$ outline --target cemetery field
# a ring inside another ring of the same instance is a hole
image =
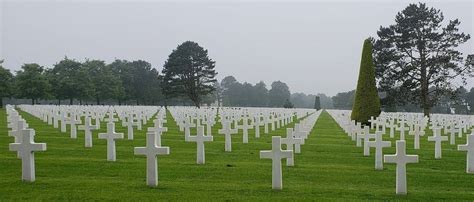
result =
[[[102,122],[100,131],[93,131],[93,148],[84,148],[84,131],[78,130],[78,139],[70,139],[69,132],[63,133],[27,113],[21,112],[22,116],[36,132],[35,142],[47,144],[47,152],[35,152],[36,162],[36,181],[32,183],[21,182],[21,161],[16,157],[16,153],[8,151],[8,144],[13,142],[13,138],[7,136],[5,109],[0,111],[0,201],[9,200],[163,200],[352,200],[397,200],[401,199],[416,200],[474,200],[474,175],[466,174],[466,153],[458,151],[455,145],[443,142],[443,159],[434,160],[434,143],[426,140],[432,133],[427,130],[427,134],[421,138],[421,150],[413,150],[413,136],[407,135],[407,154],[419,154],[419,163],[407,165],[408,196],[395,196],[395,164],[384,164],[384,171],[374,171],[374,152],[372,148],[370,157],[362,157],[363,148],[355,145],[327,112],[322,113],[305,144],[301,146],[302,154],[295,154],[295,167],[287,167],[283,162],[283,191],[273,191],[271,185],[271,159],[259,159],[259,150],[271,150],[271,135],[286,135],[286,129],[282,128],[265,135],[261,129],[261,137],[256,139],[252,129],[249,133],[249,144],[242,144],[242,131],[232,137],[232,152],[224,152],[224,136],[217,133],[220,124],[213,128],[214,142],[205,142],[206,156],[206,165],[196,165],[196,143],[184,141],[184,132],[180,132],[177,126],[168,113],[166,125],[169,130],[162,135],[162,146],[170,146],[170,155],[158,156],[159,184],[157,188],[146,187],[146,158],[142,156],[135,156],[133,152],[134,147],[145,147],[145,132],[147,127],[152,125],[151,120],[141,131],[135,130],[135,137],[133,141],[125,139],[116,141],[117,162],[106,162],[106,140],[98,139],[97,133],[106,131],[106,124]],[[384,148],[384,154],[395,154],[395,140],[385,135],[383,140],[392,140],[392,148]],[[117,123],[115,131],[126,133],[126,128]],[[463,144],[467,141],[463,138],[457,138],[457,144]],[[191,134],[196,135],[194,129]]]

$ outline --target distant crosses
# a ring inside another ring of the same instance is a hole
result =
[[[446,136],[441,136],[441,128],[439,127],[433,127],[433,136],[428,137],[428,141],[434,141],[435,143],[435,159],[441,159],[442,157],[442,147],[441,145],[442,141],[447,141],[448,139],[448,137]]]
[[[282,139],[281,138],[281,143],[284,144],[286,144],[286,149],[289,150],[294,151],[294,147],[293,145],[302,143],[302,138],[298,138],[294,137],[294,133],[292,128],[287,128],[287,137]],[[294,157],[289,157],[291,158],[287,158],[287,166],[294,166]]]
[[[422,125],[416,124],[415,124],[414,133],[414,149],[420,149],[420,136],[424,136],[425,134],[425,130],[424,132],[421,126]]]
[[[396,165],[396,194],[399,195],[406,195],[407,193],[406,167],[406,164],[411,163],[418,163],[418,155],[407,155],[406,152],[406,142],[403,140],[400,140],[396,141],[396,154],[394,155],[384,155],[384,162],[387,163],[395,163]]]
[[[382,132],[381,131],[377,131],[375,135],[375,141],[369,141],[368,144],[369,147],[374,147],[375,149],[375,169],[378,170],[383,170],[383,148],[392,146],[390,141],[383,141],[382,134]]]
[[[134,134],[133,125],[134,127],[133,115],[131,112],[128,116],[126,123],[125,121],[125,126],[127,126],[127,139],[129,140],[133,140],[134,138]]]
[[[146,147],[135,147],[134,150],[135,155],[145,155],[147,159],[147,175],[146,173],[147,179],[147,185],[150,186],[157,186],[158,184],[158,164],[157,155],[169,155],[170,152],[169,147],[164,147],[158,146],[155,144],[156,140],[156,136],[154,132],[150,131],[151,132],[147,132],[146,143]]]
[[[467,143],[464,145],[458,145],[458,150],[461,151],[467,151],[467,155],[466,170],[467,173],[474,173],[474,132],[467,137]]]
[[[369,121],[370,123],[370,129],[374,129],[377,122],[377,121],[376,117],[375,120],[373,116],[371,116]]]
[[[107,141],[107,160],[110,161],[116,161],[116,154],[115,139],[122,139],[124,138],[124,134],[122,133],[116,133],[115,130],[115,123],[111,122],[107,123],[107,132],[105,133],[99,133],[98,135],[99,139],[106,139]]]
[[[17,143],[9,143],[9,151],[16,151],[21,154],[22,164],[22,180],[30,182],[35,182],[35,163],[34,152],[39,151],[46,151],[46,143],[35,143],[34,141],[35,131],[32,129],[25,129],[21,131],[21,142]]]
[[[97,126],[91,124],[91,117],[87,116],[85,119],[85,121],[84,125],[79,126],[79,130],[84,130],[85,134],[85,147],[92,147],[92,131],[90,130],[96,130],[97,128]]]
[[[237,130],[235,129],[231,129],[231,122],[229,121],[224,121],[223,120],[222,125],[223,128],[218,130],[219,135],[220,134],[224,134],[225,136],[225,151],[227,152],[231,152],[232,148],[231,139],[231,135],[237,133]]]
[[[281,137],[277,136],[273,136],[272,139],[272,150],[266,151],[260,151],[260,158],[263,159],[272,159],[272,189],[279,190],[283,189],[282,188],[282,169],[281,160],[284,158],[293,158],[293,151],[289,150],[282,150],[281,147]]]
[[[213,141],[213,137],[211,136],[205,136],[204,133],[204,127],[202,126],[198,126],[197,129],[197,135],[195,136],[191,136],[189,137],[189,141],[196,142],[197,146],[197,164],[205,164],[205,151],[204,142],[209,141]]]
[[[189,140],[190,135],[191,127],[195,127],[195,125],[191,122],[193,121],[190,121],[186,120],[183,125],[185,133],[185,141],[188,142]]]

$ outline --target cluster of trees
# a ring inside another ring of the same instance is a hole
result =
[[[154,104],[164,99],[160,86],[162,79],[157,70],[151,67],[150,63],[140,60],[135,61],[117,60],[109,64],[99,60],[87,60],[83,63],[66,57],[54,65],[49,69],[34,63],[28,64],[24,64],[18,72],[14,75],[8,70],[0,65],[0,97],[10,97],[31,99],[32,103],[36,103],[40,99],[57,99],[59,103],[65,101],[71,105],[75,99],[81,103],[84,101],[93,101],[97,104],[100,104],[107,100],[114,100],[119,103],[132,101],[138,104]]]
[[[395,24],[386,27],[381,26],[377,34],[377,38],[373,39],[374,45],[374,61],[379,90],[387,95],[382,101],[386,109],[396,109],[397,106],[411,104],[420,106],[426,116],[447,96],[455,95],[458,87],[453,84],[460,80],[465,85],[468,78],[474,76],[474,55],[469,55],[465,58],[456,48],[470,40],[470,35],[460,31],[459,26],[461,22],[457,19],[444,22],[444,15],[439,9],[431,8],[423,3],[409,5],[395,16]]]
[[[219,99],[218,100],[222,102],[222,106],[230,106],[253,107],[283,107],[286,103],[289,107],[290,97],[291,94],[289,88],[286,83],[280,81],[276,81],[271,84],[271,89],[269,90],[267,89],[266,84],[262,81],[254,85],[246,82],[242,83],[238,82],[233,76],[227,76],[219,83],[217,88],[216,95]]]

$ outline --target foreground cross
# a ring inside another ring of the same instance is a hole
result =
[[[204,127],[202,126],[198,126],[197,129],[197,135],[195,136],[191,136],[189,137],[189,141],[196,142],[197,146],[197,164],[205,164],[205,151],[204,142],[207,141],[213,141],[213,137],[211,136],[205,136],[204,133]]]
[[[157,155],[169,155],[170,151],[169,152],[169,147],[164,147],[158,146],[155,144],[156,140],[155,141],[156,136],[154,132],[150,131],[151,132],[147,132],[146,145],[146,147],[135,147],[134,150],[134,154],[137,155],[145,155],[147,159],[147,175],[146,173],[147,179],[147,185],[150,186],[157,186],[158,184],[158,164]]]
[[[435,143],[435,159],[441,159],[442,157],[442,149],[441,145],[442,141],[447,141],[448,139],[448,137],[446,136],[441,136],[441,128],[437,127],[435,128],[433,128],[433,136],[428,137],[428,141],[434,141]]]
[[[107,160],[110,161],[116,161],[116,154],[115,139],[122,139],[124,138],[124,134],[122,133],[116,133],[115,130],[115,126],[114,122],[111,122],[107,123],[107,132],[105,133],[99,133],[98,136],[99,139],[106,139],[107,141]]]
[[[377,131],[375,135],[375,141],[369,141],[368,144],[369,147],[375,147],[375,169],[378,170],[383,170],[383,158],[382,160],[383,154],[383,148],[385,147],[389,147],[391,146],[391,142],[389,141],[383,141],[382,134],[382,132],[381,131]]]
[[[46,143],[35,143],[34,141],[35,131],[32,129],[25,129],[21,131],[21,143],[9,143],[9,151],[17,151],[21,155],[22,163],[22,181],[35,182],[35,168],[34,151],[46,151]]]
[[[467,143],[464,145],[458,145],[458,150],[461,151],[467,151],[467,159],[466,166],[467,164],[466,172],[469,173],[474,173],[474,132],[468,136]]]
[[[403,140],[397,140],[396,143],[396,154],[394,155],[384,155],[384,162],[387,163],[395,163],[396,165],[396,194],[399,195],[406,195],[407,193],[406,167],[406,164],[411,163],[418,163],[418,155],[407,155],[406,152],[406,142]]]
[[[281,160],[284,158],[293,158],[293,151],[289,150],[282,150],[281,147],[281,137],[277,136],[273,136],[272,139],[272,150],[268,151],[260,151],[260,158],[263,159],[272,159],[272,189],[281,190],[282,188],[282,169]]]

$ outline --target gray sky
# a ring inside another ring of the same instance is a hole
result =
[[[354,89],[356,84],[363,40],[370,36],[375,36],[380,25],[386,26],[393,24],[396,13],[404,9],[410,3],[419,1],[310,1],[291,2],[279,1],[220,1],[181,1],[177,2],[151,1],[132,2],[124,1],[75,1],[71,2],[59,1],[10,1],[0,0],[0,58],[5,59],[4,66],[15,71],[24,63],[38,63],[46,67],[50,67],[66,56],[82,61],[86,58],[104,60],[111,63],[115,58],[131,60],[143,59],[149,62],[160,71],[169,54],[179,44],[187,40],[195,41],[208,50],[211,58],[215,60],[219,80],[228,75],[233,75],[241,82],[245,81],[253,83],[263,80],[269,88],[272,81],[279,80],[286,82],[292,92],[323,93],[330,95]],[[474,35],[473,1],[446,1],[427,1],[428,5],[442,10],[446,20],[458,18],[461,22],[461,31]],[[464,53],[474,53],[474,38],[459,48]],[[470,79],[468,87],[474,86],[474,79]]]

